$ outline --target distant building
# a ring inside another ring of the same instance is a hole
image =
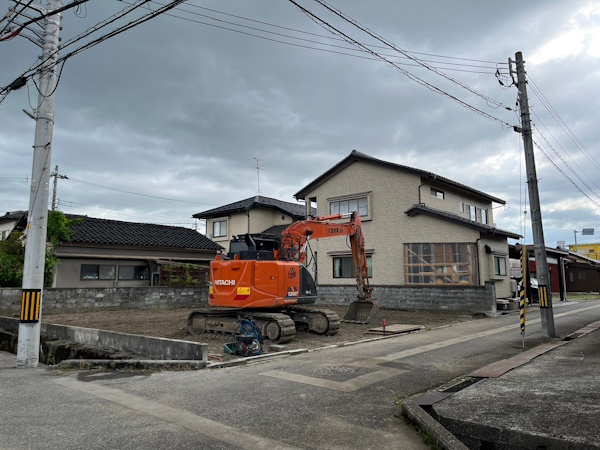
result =
[[[72,226],[73,234],[68,242],[60,242],[55,249],[54,254],[60,261],[55,269],[53,287],[66,288],[85,288],[155,286],[172,283],[176,277],[180,278],[185,268],[187,282],[196,285],[207,284],[209,279],[208,272],[210,262],[222,247],[196,231],[188,228],[147,223],[138,223],[79,216],[66,215],[70,219],[79,218],[80,222]],[[12,221],[12,229],[27,232],[27,212],[23,212],[16,221]],[[0,216],[0,225],[2,220],[5,216]]]
[[[600,245],[599,243],[591,243],[579,244],[578,242],[577,246],[573,245],[569,245],[569,250],[581,255],[588,257],[588,258],[598,260]]]
[[[304,203],[291,203],[272,198],[257,195],[249,198],[228,204],[192,215],[196,219],[206,220],[206,232],[208,237],[225,248],[225,252],[229,250],[229,242],[233,236],[248,233],[266,233],[279,234],[293,222],[299,220],[304,220],[306,216],[306,208]],[[316,209],[312,212],[316,214]]]

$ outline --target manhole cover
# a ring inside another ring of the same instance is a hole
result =
[[[329,375],[350,374],[355,373],[355,369],[350,367],[340,366],[332,366],[328,367],[323,367],[314,369],[314,373],[318,375],[325,376]]]

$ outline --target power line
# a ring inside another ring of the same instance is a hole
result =
[[[178,7],[173,10],[184,13],[209,19],[221,23],[277,36],[301,41],[319,45],[324,45],[345,50],[364,53],[364,50],[322,42],[267,30],[261,28],[253,27],[221,19],[208,15],[195,12],[181,7]],[[272,24],[222,12],[190,4],[189,6],[208,10],[245,20],[247,20],[297,33],[324,38],[335,41],[346,42],[344,39],[307,32],[287,27]],[[470,64],[449,62],[430,60],[423,61],[439,64],[475,68],[489,69],[496,71],[498,66],[485,66],[478,64]],[[190,21],[207,26],[216,27],[214,24],[190,19],[172,14],[166,14],[166,15],[177,18]],[[402,59],[412,59],[406,56],[383,54],[385,56]],[[223,26],[218,27],[228,31],[239,31]],[[152,3],[159,5],[164,5],[156,0],[152,0]],[[247,34],[253,37],[262,37],[251,33]],[[378,46],[372,46],[375,47],[389,49],[388,47]],[[458,60],[460,58],[446,57],[445,58]],[[282,41],[275,41],[286,44],[288,42]],[[446,67],[439,67],[443,69],[451,69]],[[412,67],[417,65],[408,64]],[[318,48],[310,47],[316,50]]]
[[[300,44],[270,37],[263,36],[245,31],[233,29],[222,25],[218,25],[170,13],[165,13],[164,15],[194,23],[235,33],[285,45],[328,53],[369,60],[379,61],[380,59],[371,56],[367,56],[349,53],[342,51],[316,47],[310,45]],[[360,52],[365,53],[364,51],[349,47],[338,46],[300,38],[279,33],[270,32],[266,30],[258,29],[237,24],[232,24],[235,26],[254,29],[268,34],[277,35],[292,39],[313,43],[317,45],[323,45],[353,52]],[[444,67],[438,66],[437,68],[441,70],[491,75],[490,74],[494,73],[490,71],[463,69],[452,67]],[[200,14],[180,8],[174,8],[178,11],[186,12],[190,14],[204,16]],[[423,67],[417,64],[399,63],[399,65],[413,67]],[[394,54],[391,58],[409,59]],[[440,61],[439,64],[444,64],[448,65],[453,64]],[[152,3],[161,5],[161,3],[152,0]],[[488,68],[495,72],[497,68]],[[458,66],[469,67],[469,65],[460,65]],[[218,21],[225,22],[218,19],[212,19]]]
[[[58,205],[63,207],[82,210],[85,211],[91,211],[97,213],[102,213],[106,212],[111,213],[119,217],[126,217],[135,220],[146,219],[150,218],[163,219],[161,223],[165,224],[169,221],[177,220],[178,218],[171,216],[165,216],[153,214],[147,214],[139,212],[129,212],[121,210],[83,204],[81,203],[63,200],[59,200]],[[193,220],[186,220],[188,221],[168,222],[172,224],[176,223],[194,225]],[[187,216],[185,219],[189,219]]]
[[[600,203],[597,202],[586,193],[559,167],[556,163],[546,152],[535,140],[533,143],[542,153],[558,171],[562,174],[564,178],[572,184],[577,190],[591,201],[596,207],[600,208]]]
[[[201,205],[216,206],[216,204],[212,203],[197,202],[185,200],[169,198],[165,197],[157,196],[130,191],[98,184],[69,177],[69,180],[88,185],[114,191],[128,194],[157,199],[176,202],[192,204]]]
[[[330,35],[325,35],[283,26],[245,17],[193,4],[188,4],[188,6],[209,11],[231,17],[273,27],[307,35],[333,40],[345,42],[344,39],[335,37]],[[451,56],[428,53],[409,51],[409,53],[446,59],[459,60],[474,62],[486,63],[494,65],[507,65],[507,62],[500,62]],[[372,45],[372,47],[377,48],[387,49],[387,46],[382,46]],[[177,10],[186,11],[181,8],[176,8]],[[155,0],[154,3],[158,3]]]
[[[453,100],[462,106],[491,120],[499,123],[507,129],[513,129],[514,126],[488,113],[487,113],[449,93],[407,71],[394,62],[380,55],[365,45],[357,41],[328,23],[300,5],[294,0],[288,0],[315,22],[323,24],[324,27],[334,33],[344,37],[349,42],[363,49],[377,58],[394,67],[399,71],[410,79],[425,87],[437,93],[445,96]],[[321,2],[320,0],[315,1]]]
[[[567,135],[575,144],[595,167],[600,171],[600,163],[587,149],[580,141],[552,106],[530,77],[528,77],[533,92],[552,116]]]
[[[340,10],[332,7],[323,0],[314,0],[320,4],[331,12],[370,36],[375,39],[429,70],[456,84],[474,94],[482,98],[487,102],[491,102],[498,107],[503,107],[508,110],[512,110],[512,108],[508,107],[463,83],[453,78],[431,66],[422,60],[418,59],[381,36],[375,33],[347,15]],[[304,8],[301,8],[302,11],[326,26],[330,31],[335,29],[331,25],[326,22]],[[354,45],[358,45],[363,48],[367,47],[352,39]],[[345,38],[349,37],[336,29],[336,33],[341,33]],[[298,7],[299,7],[295,0],[289,0]]]
[[[536,118],[542,125],[558,145],[571,160],[576,167],[598,188],[600,189],[600,186],[588,175],[562,146],[558,140],[554,136],[548,128],[534,111],[532,112]],[[543,134],[537,127],[534,123],[533,125],[534,127],[546,142],[550,148],[554,151],[569,169],[575,174],[574,170],[569,166],[554,148],[548,141]],[[590,191],[593,191],[589,186]],[[585,184],[583,180],[581,181]]]
[[[563,163],[581,182],[588,190],[600,200],[600,196],[582,179],[562,157],[554,148],[539,129],[532,123],[534,129],[535,129],[546,143],[551,149],[558,157]]]

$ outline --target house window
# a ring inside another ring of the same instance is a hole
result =
[[[219,220],[221,221],[217,221],[213,222],[213,237],[223,237],[227,236],[227,220]]]
[[[355,211],[362,217],[366,217],[368,214],[368,202],[367,197],[362,197],[358,198],[346,200],[334,201],[330,201],[330,214],[347,214],[351,213]]]
[[[431,189],[430,187],[430,194],[435,197],[443,200],[445,196],[444,195],[444,191],[442,191],[438,189],[432,187]]]
[[[80,271],[80,280],[114,280],[116,272],[116,265],[94,265],[82,264]]]
[[[464,202],[459,202],[459,211],[464,213],[465,211],[465,206]]]
[[[586,274],[586,272],[582,271],[581,271],[577,273],[577,276],[578,280],[585,280],[587,279]]]
[[[351,256],[344,256],[340,257],[333,257],[333,278],[355,278],[353,259]],[[367,255],[368,277],[371,278],[372,276],[372,257]]]
[[[469,208],[469,212],[470,220],[475,221],[477,220],[477,216],[476,212],[477,208],[475,206],[469,205],[468,208]]]
[[[506,258],[502,256],[494,256],[494,270],[495,276],[506,276],[507,273],[506,268]]]
[[[147,266],[119,265],[119,280],[150,280],[150,274],[149,270]]]
[[[428,244],[405,244],[405,278],[406,284],[435,284],[458,285],[478,285],[476,256],[476,244],[464,243],[440,243]]]
[[[487,218],[487,209],[481,209],[481,223],[486,224],[488,223]]]

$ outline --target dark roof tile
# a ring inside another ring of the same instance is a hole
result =
[[[487,200],[501,204],[506,204],[505,200],[490,195],[483,192],[428,171],[414,168],[378,159],[366,154],[353,150],[349,155],[337,164],[312,181],[293,196],[298,199],[304,199],[306,195],[322,183],[334,175],[338,173],[353,162],[362,161],[394,169],[405,172],[417,174],[422,177],[434,180],[439,183],[450,186],[475,196],[487,199]]]
[[[475,222],[455,214],[422,205],[413,205],[413,207],[404,212],[411,217],[420,214],[436,217],[455,223],[476,229],[488,235],[498,235],[505,236],[509,238],[518,239],[522,237],[521,235],[508,231],[499,229],[489,225]]]
[[[305,204],[286,202],[272,198],[261,196],[255,196],[205,211],[193,215],[194,218],[203,219],[207,219],[219,217],[225,214],[248,211],[254,208],[268,208],[275,209],[296,219],[303,219],[306,214]],[[316,209],[313,214],[316,215]]]
[[[81,217],[81,222],[72,226],[73,233],[69,242],[78,243],[156,247],[179,248],[202,250],[220,250],[222,247],[198,232],[188,228],[144,223],[136,223],[86,217]]]

